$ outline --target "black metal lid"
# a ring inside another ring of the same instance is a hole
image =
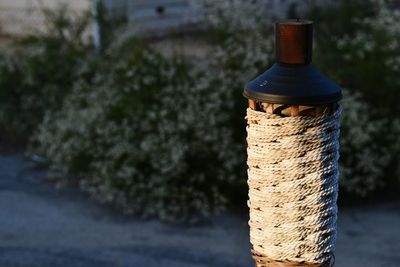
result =
[[[312,64],[298,65],[294,65],[275,63],[272,67],[252,81],[247,84],[244,91],[244,97],[268,103],[277,103],[291,105],[317,105],[336,102],[342,98],[341,90],[339,86],[330,80],[323,74],[315,68]]]
[[[272,67],[245,86],[244,95],[247,98],[263,102],[291,105],[318,105],[337,102],[342,98],[341,88],[313,66],[311,63],[312,47],[312,22],[299,20],[291,21],[276,24],[276,50],[277,62]]]

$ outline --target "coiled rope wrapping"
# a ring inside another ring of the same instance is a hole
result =
[[[338,181],[339,135],[341,107],[332,114],[315,117],[305,116],[288,117],[247,109],[248,177],[250,218],[249,222],[251,242],[253,246],[253,255],[260,267],[269,262],[305,262],[319,266],[330,261],[335,246],[336,232]]]

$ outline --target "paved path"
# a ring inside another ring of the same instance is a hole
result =
[[[121,215],[92,201],[84,194],[75,189],[65,189],[57,190],[40,179],[46,175],[45,170],[37,170],[19,154],[0,157],[0,267],[215,267],[247,267],[254,266],[249,255],[248,229],[245,216],[227,214],[214,218],[211,222],[198,226],[164,225],[154,221],[145,221]],[[391,267],[400,266],[400,202],[372,207],[346,209],[341,212],[339,224],[340,234],[338,240],[336,267],[376,267],[380,266]]]

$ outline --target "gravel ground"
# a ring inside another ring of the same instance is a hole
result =
[[[209,222],[198,226],[178,225],[167,225],[154,221],[146,221],[118,214],[107,207],[103,207],[90,200],[86,195],[73,188],[56,189],[42,180],[47,171],[37,169],[20,154],[0,156],[0,267],[160,267],[249,267],[254,265],[249,254],[248,228],[245,216],[231,212],[214,218]],[[371,206],[342,209],[339,218],[339,232],[335,267],[375,267],[380,266],[391,267],[400,266],[400,201]]]

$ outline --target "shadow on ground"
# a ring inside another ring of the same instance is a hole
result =
[[[249,254],[250,247],[248,237],[247,218],[241,215],[229,213],[213,218],[209,223],[199,226],[167,225],[154,221],[145,221],[121,215],[93,202],[84,194],[73,188],[56,189],[42,180],[47,171],[35,169],[31,163],[25,160],[21,154],[0,156],[0,267],[165,267],[249,267],[254,265]],[[341,211],[339,222],[339,232],[335,267],[374,267],[381,266],[390,267],[399,266],[400,258],[400,201],[361,208],[348,208]]]

